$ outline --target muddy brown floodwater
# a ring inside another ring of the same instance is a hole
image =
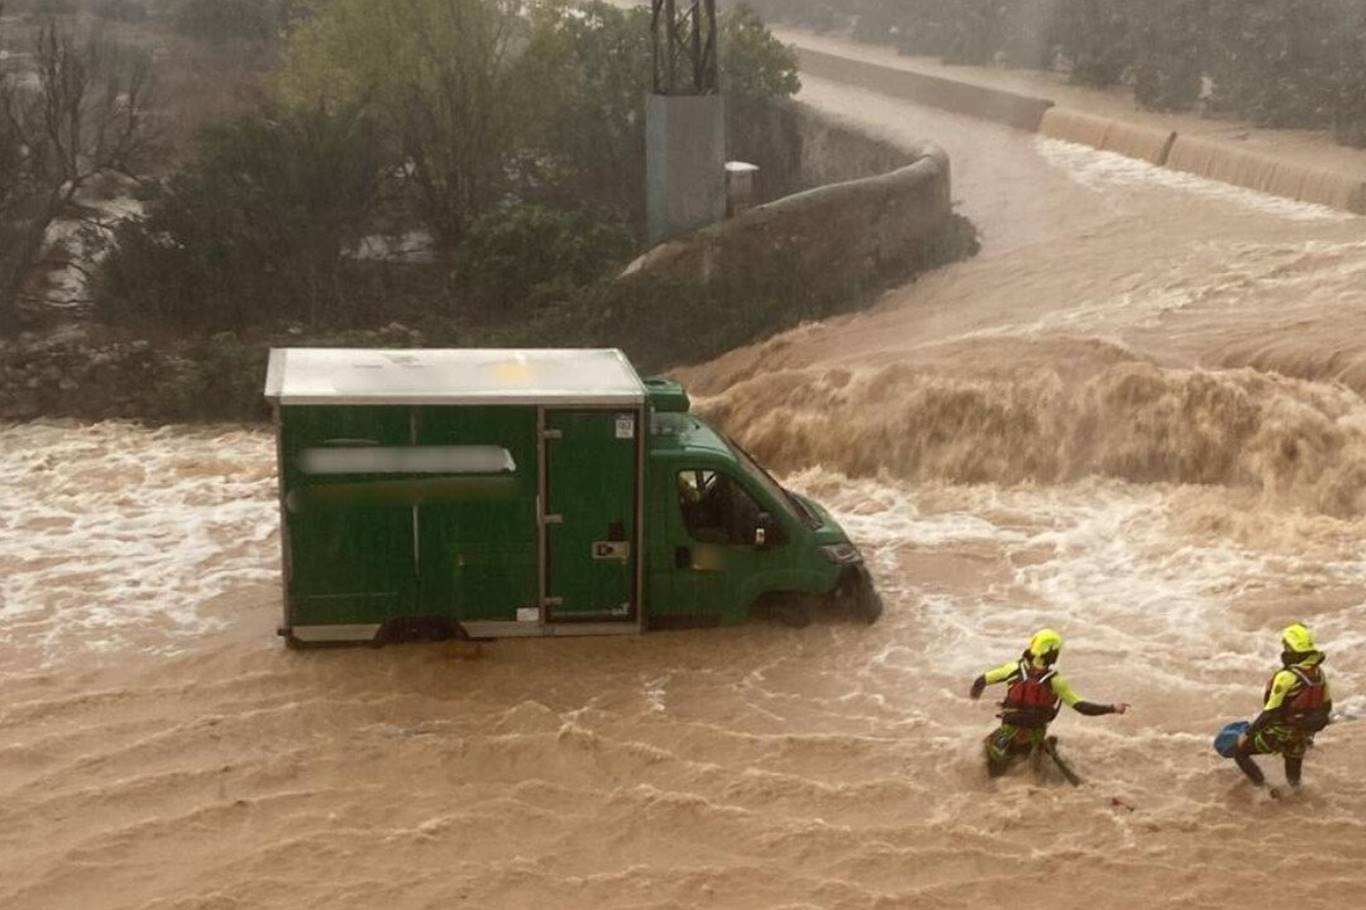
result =
[[[892,294],[867,314],[805,327],[685,373],[701,404],[799,487],[832,506],[869,555],[888,604],[875,626],[820,624],[798,631],[763,625],[608,640],[518,641],[292,653],[278,643],[278,546],[271,438],[260,430],[40,423],[0,428],[0,906],[7,910],[251,908],[720,908],[1241,907],[1290,894],[1301,908],[1357,907],[1366,893],[1366,546],[1366,237],[1362,220],[1167,173],[1133,162],[808,79],[804,97],[893,138],[934,138],[951,152],[960,207],[984,229],[984,253]],[[1063,716],[1054,728],[1087,784],[1075,789],[1023,772],[989,782],[978,751],[994,711],[965,697],[973,675],[1014,655],[1044,623],[1068,637],[1062,666],[1084,698],[1133,702],[1126,717]],[[1340,717],[1307,758],[1305,790],[1281,802],[1251,789],[1209,746],[1222,722],[1251,715],[1278,655],[1277,630],[1294,619],[1312,624],[1327,651]]]

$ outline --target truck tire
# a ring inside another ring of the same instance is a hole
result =
[[[861,594],[856,609],[856,614],[859,619],[870,625],[877,621],[883,613],[883,604],[881,596],[869,586]]]
[[[463,635],[463,629],[443,617],[409,617],[386,621],[376,636],[370,643],[375,646],[412,642],[436,642],[467,637]]]
[[[812,620],[811,613],[804,599],[789,597],[778,601],[772,609],[772,616],[780,623],[791,628],[800,629],[809,626]]]
[[[751,617],[776,622],[791,628],[804,628],[812,623],[813,615],[813,607],[822,604],[825,600],[817,596],[795,592],[774,591],[766,593],[755,602],[750,611]]]

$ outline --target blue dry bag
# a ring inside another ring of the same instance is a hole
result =
[[[1248,721],[1238,721],[1229,724],[1222,728],[1214,740],[1214,747],[1218,754],[1226,758],[1233,757],[1239,737],[1249,729],[1251,725]]]

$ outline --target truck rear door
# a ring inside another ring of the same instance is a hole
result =
[[[638,410],[555,409],[546,411],[544,441],[545,620],[549,622],[596,621],[635,622],[638,609],[638,588],[641,415]]]

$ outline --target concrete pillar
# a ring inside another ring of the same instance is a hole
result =
[[[649,243],[653,245],[722,220],[726,214],[724,101],[720,95],[686,96],[650,95],[647,104],[647,225]]]
[[[759,170],[757,166],[746,162],[733,161],[725,163],[727,206],[727,217],[734,217],[753,207],[756,202],[756,180]]]

